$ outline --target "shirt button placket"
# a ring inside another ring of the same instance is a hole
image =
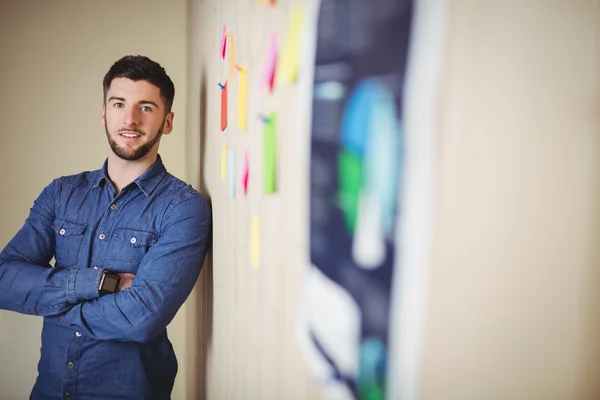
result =
[[[78,377],[77,374],[79,358],[84,341],[80,332],[81,331],[75,331],[67,349],[66,356],[67,361],[65,366],[63,380],[63,388],[64,398],[69,399],[75,398],[75,388],[77,384]]]

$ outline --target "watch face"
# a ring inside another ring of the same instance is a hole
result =
[[[113,293],[117,291],[119,280],[118,276],[116,276],[106,275],[104,281],[103,290]]]

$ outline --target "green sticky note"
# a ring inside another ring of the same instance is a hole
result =
[[[263,189],[265,194],[272,194],[276,192],[277,164],[277,117],[276,113],[272,113],[264,123],[263,130]]]

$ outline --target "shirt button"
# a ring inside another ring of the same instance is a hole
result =
[[[74,367],[74,363],[71,361],[69,362],[67,363],[69,364],[67,364],[69,368],[73,368]]]
[[[132,237],[130,240],[131,245],[132,244],[135,244],[137,240],[136,241],[136,237]]]
[[[111,210],[115,210],[117,207],[117,205],[115,204],[113,204],[110,206]]]
[[[81,337],[81,333],[78,331],[76,331],[75,334],[77,337]]]
[[[92,268],[97,270],[98,268],[98,266],[92,266],[94,267]]]
[[[66,232],[67,231],[63,228],[61,228],[59,232],[60,235],[64,235]]]
[[[106,236],[104,235],[106,234],[100,234],[99,237],[100,240],[104,240]]]

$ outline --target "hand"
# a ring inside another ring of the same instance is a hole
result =
[[[120,279],[119,286],[117,290],[119,292],[123,291],[123,290],[131,287],[134,279],[135,278],[135,274],[129,273],[119,273]]]

